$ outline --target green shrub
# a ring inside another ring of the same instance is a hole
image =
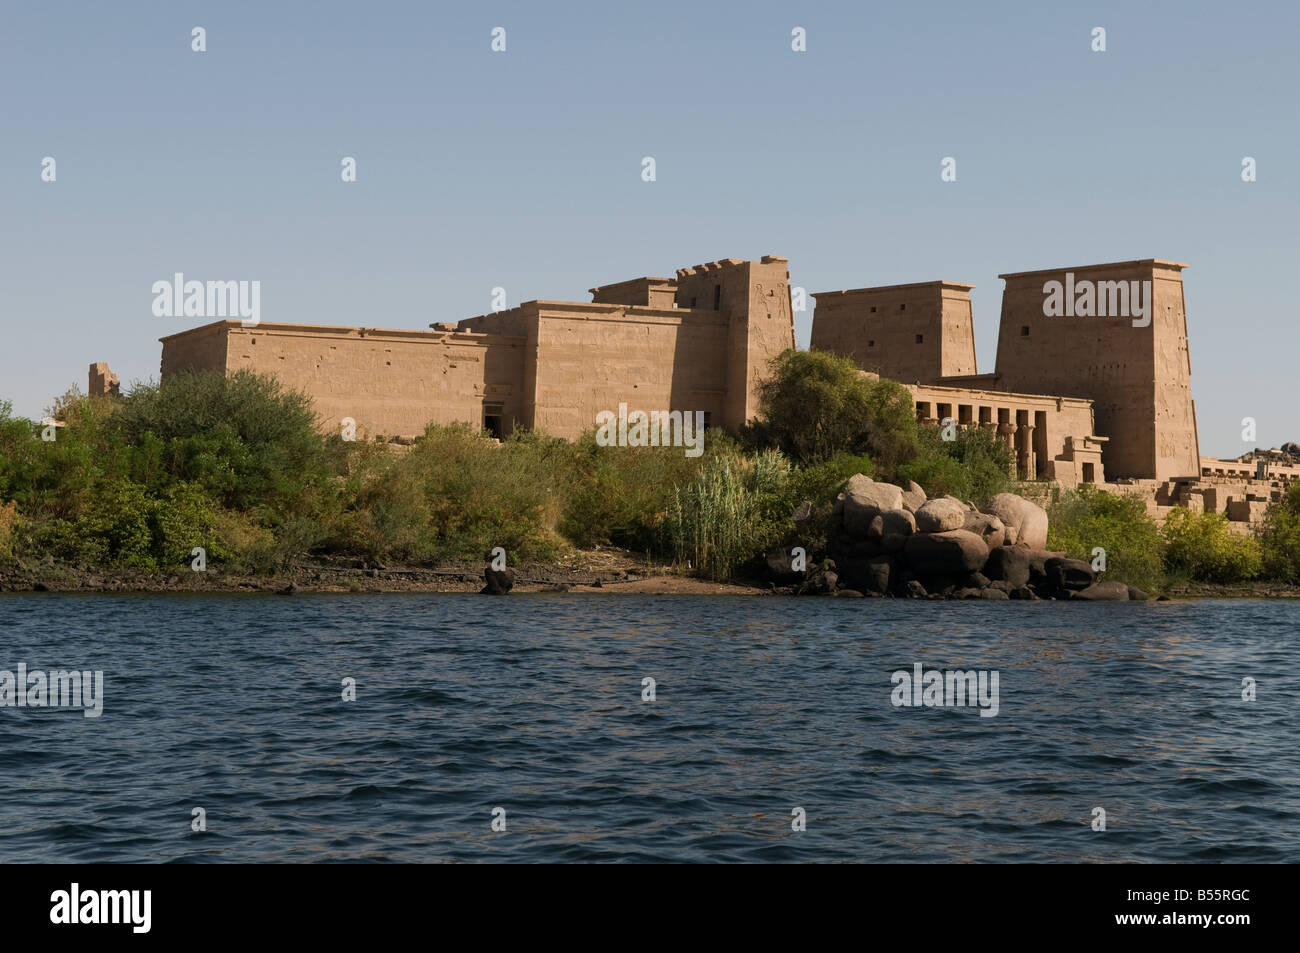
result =
[[[710,461],[689,485],[676,488],[665,519],[665,532],[678,562],[687,562],[709,578],[722,581],[731,579],[742,566],[756,559],[783,534],[790,516],[790,464],[779,452],[768,451],[751,458],[725,454]]]
[[[129,464],[131,478],[157,492],[172,481],[194,483],[224,506],[241,510],[264,508],[271,523],[296,514],[309,487],[327,480],[326,455],[309,397],[283,389],[274,377],[243,370],[229,376],[219,372],[183,373],[168,376],[161,384],[140,384],[118,403],[117,411],[108,422],[110,443]]]
[[[1165,563],[1170,571],[1197,581],[1230,583],[1253,579],[1261,573],[1263,563],[1259,544],[1255,539],[1232,532],[1226,515],[1221,513],[1195,514],[1183,507],[1175,507],[1167,516],[1161,531],[1166,542]]]
[[[899,481],[915,480],[931,498],[948,494],[983,507],[992,496],[1009,489],[1014,461],[1010,451],[996,435],[978,428],[958,431],[954,440],[944,441],[939,427],[923,427],[920,434],[918,455],[898,468]]]
[[[1063,494],[1060,500],[1048,509],[1049,526],[1048,549],[1065,551],[1072,557],[1092,561],[1094,548],[1100,547],[1106,551],[1106,571],[1102,578],[1121,581],[1145,589],[1157,589],[1164,585],[1163,561],[1164,543],[1154,519],[1147,512],[1145,503],[1139,496],[1113,494],[1085,485]]]
[[[1300,584],[1300,483],[1293,483],[1281,501],[1270,507],[1259,539],[1264,569],[1269,577],[1290,584]]]
[[[566,490],[566,502],[560,526],[561,532],[577,546],[612,544],[640,551],[658,550],[662,543],[661,526],[676,486],[690,482],[705,463],[735,443],[715,429],[705,434],[703,457],[688,458],[681,447],[632,447],[598,446],[593,431],[585,435],[574,448]]]
[[[798,464],[815,465],[841,454],[869,453],[886,475],[916,453],[917,428],[911,395],[904,386],[892,381],[871,379],[860,372],[850,359],[818,351],[799,351],[790,349],[771,360],[769,377],[759,385],[760,421],[747,432],[750,445],[779,448]]]
[[[483,558],[493,547],[504,547],[510,561],[552,559],[567,548],[556,528],[563,510],[563,495],[572,447],[564,441],[519,432],[500,444],[464,424],[428,427],[422,440],[387,472],[381,491],[384,502],[378,507],[377,523],[396,556],[426,563],[444,558]]]
[[[869,455],[841,453],[824,462],[795,470],[792,474],[791,498],[796,502],[808,501],[815,504],[832,500],[848,478],[856,474],[861,474],[871,477],[875,472],[875,466]]]

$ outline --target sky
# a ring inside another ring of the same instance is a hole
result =
[[[207,321],[154,315],[152,285],[181,271],[189,280],[260,280],[262,320],[411,329],[486,313],[499,286],[512,306],[527,299],[589,300],[588,288],[722,258],[789,257],[792,284],[813,292],[937,279],[971,283],[980,371],[993,370],[1003,273],[1145,258],[1183,261],[1192,371],[1202,454],[1229,456],[1299,438],[1297,334],[1289,278],[1296,257],[1300,163],[1300,3],[1110,3],[616,3],[218,2],[2,3],[0,11],[0,399],[33,418],[73,384],[85,389],[88,364],[106,360],[125,385],[158,378],[161,336]],[[795,314],[798,345],[807,347],[813,311]],[[341,181],[342,158],[356,159],[356,182]],[[956,159],[956,181],[940,181],[943,158]],[[1257,439],[1242,441],[1242,418],[1256,418]],[[1255,159],[1256,181],[1242,181],[1242,159]],[[655,158],[655,181],[642,181],[643,157]],[[192,50],[193,28],[205,29],[206,51]],[[44,158],[55,158],[55,181],[42,181]],[[505,29],[505,51],[491,50],[495,27]],[[794,29],[806,31],[806,51],[791,49]],[[1093,51],[1095,27],[1105,28],[1106,51]]]

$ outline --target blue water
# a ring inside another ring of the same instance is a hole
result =
[[[1243,600],[1141,605],[592,595],[92,596],[36,594],[0,596],[1,669],[103,669],[104,715],[0,707],[0,861],[108,862],[229,861],[1300,861],[1300,775],[1297,655],[1300,603]],[[999,671],[999,713],[981,718],[978,708],[904,708],[891,705],[891,672],[914,664]],[[190,831],[194,807],[206,810],[207,832]],[[356,678],[356,701],[342,701],[341,679]],[[1241,681],[1256,678],[1258,699],[1242,701]],[[1094,806],[1106,810],[1106,831],[1091,829]],[[790,829],[795,807],[806,811],[806,831]],[[495,807],[505,808],[505,832],[491,830]],[[655,701],[641,700],[645,676],[655,679]]]

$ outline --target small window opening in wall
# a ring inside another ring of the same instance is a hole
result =
[[[713,308],[715,311],[720,309],[721,285],[715,285],[714,301]]]
[[[923,343],[923,334],[915,334],[915,343],[919,344]]]
[[[904,302],[903,304],[900,304],[899,309],[900,311],[904,311],[906,306]]]
[[[483,429],[496,439],[503,439],[503,404],[497,403],[484,403]]]
[[[873,348],[875,347],[875,343],[874,339],[872,339],[868,341],[868,346],[869,348]]]
[[[693,297],[690,299],[690,303],[689,307],[693,309],[696,307],[697,298]]]
[[[1030,336],[1030,326],[1021,326],[1021,336]]]
[[[706,430],[712,426],[711,420],[712,418],[711,412],[707,411],[703,411],[703,425]]]
[[[870,313],[875,313],[878,311],[877,310],[876,306],[871,306],[870,309]]]

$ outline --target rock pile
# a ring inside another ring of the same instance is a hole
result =
[[[948,496],[932,499],[914,482],[905,487],[878,482],[860,474],[850,477],[833,505],[827,559],[810,567],[795,585],[799,594],[820,594],[1002,600],[1074,599],[1089,601],[1147,600],[1148,594],[1119,582],[1099,582],[1090,564],[1047,549],[1048,514],[1035,503],[1011,492],[995,495],[981,513],[973,504]],[[768,561],[775,582],[788,583],[791,579],[788,555],[773,552]]]

